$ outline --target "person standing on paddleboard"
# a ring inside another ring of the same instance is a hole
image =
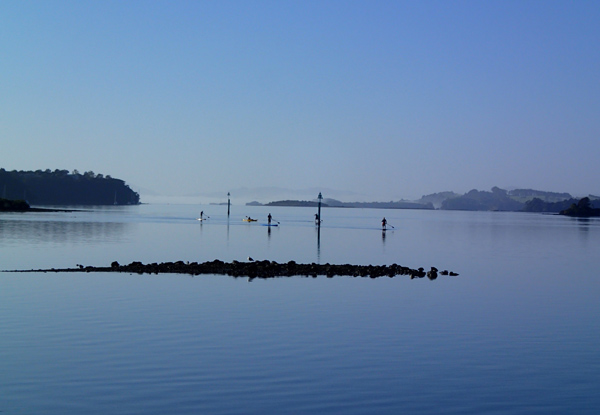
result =
[[[268,215],[268,224],[271,225],[272,217],[270,213]]]
[[[385,217],[382,220],[382,229],[385,230],[386,230],[387,221]]]

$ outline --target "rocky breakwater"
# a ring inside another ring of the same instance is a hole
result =
[[[75,268],[57,269],[21,270],[10,272],[113,272],[147,274],[156,274],[163,273],[199,275],[212,274],[228,275],[234,277],[247,277],[251,280],[255,278],[267,278],[301,276],[316,277],[320,275],[328,277],[341,276],[379,278],[377,277],[394,277],[400,275],[408,276],[412,279],[426,277],[433,281],[440,275],[458,276],[457,273],[445,270],[441,271],[434,267],[427,271],[423,268],[413,269],[396,264],[388,265],[358,265],[344,264],[340,265],[330,264],[301,264],[291,261],[284,263],[279,263],[272,261],[225,262],[217,260],[202,263],[182,261],[144,264],[140,262],[133,262],[127,265],[122,265],[115,261],[108,267],[96,267],[79,265]]]

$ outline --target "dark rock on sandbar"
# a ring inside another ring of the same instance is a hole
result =
[[[218,260],[201,263],[184,261],[144,264],[138,261],[132,262],[127,265],[121,265],[116,261],[112,262],[110,267],[99,267],[83,266],[78,264],[76,268],[58,269],[16,270],[5,272],[115,272],[145,274],[171,273],[196,275],[213,274],[227,275],[235,277],[247,277],[251,280],[255,278],[266,278],[300,276],[308,276],[315,277],[319,275],[330,277],[338,276],[367,277],[373,278],[384,277],[390,278],[400,275],[406,275],[413,279],[427,276],[432,280],[436,279],[438,274],[437,268],[433,267],[426,273],[423,268],[413,269],[395,264],[389,265],[358,265],[344,264],[340,265],[330,264],[299,264],[294,261],[290,261],[286,263],[279,263],[267,260],[263,261],[241,262],[235,261],[228,263]],[[459,275],[450,271],[449,275]]]

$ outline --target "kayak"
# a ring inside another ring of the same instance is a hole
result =
[[[258,219],[254,219],[248,218],[250,219],[242,219],[243,221],[248,222],[256,222],[257,220]]]

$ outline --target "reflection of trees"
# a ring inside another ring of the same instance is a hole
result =
[[[111,222],[67,221],[37,221],[15,220],[0,220],[0,244],[9,244],[13,242],[44,243],[52,242],[65,243],[86,243],[109,240],[118,240],[124,236],[126,230],[131,224],[127,223]]]
[[[590,227],[592,224],[592,219],[585,217],[579,217],[577,218],[573,218],[577,223],[580,234],[586,239],[587,239],[589,235]]]

